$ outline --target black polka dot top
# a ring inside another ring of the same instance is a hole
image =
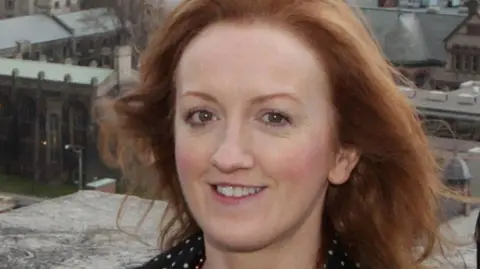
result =
[[[157,256],[142,266],[135,269],[202,269],[202,266],[206,258],[204,251],[204,243],[202,234],[198,233],[190,237],[181,243],[169,250]],[[335,237],[328,245],[324,258],[325,257],[326,263],[320,265],[318,269],[356,269],[361,268],[360,264],[352,261],[339,242]]]

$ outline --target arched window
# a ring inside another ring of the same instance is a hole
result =
[[[2,137],[6,139],[7,137],[8,132],[9,128],[9,120],[8,101],[6,98],[1,98],[5,96],[1,95],[0,96],[0,140]]]
[[[32,138],[33,134],[33,128],[35,116],[35,108],[36,104],[34,100],[32,98],[28,97],[23,97],[25,98],[22,98],[19,104],[18,117],[19,115],[18,121],[19,119],[19,134],[21,138]]]

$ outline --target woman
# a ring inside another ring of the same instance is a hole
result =
[[[166,251],[140,268],[201,268],[205,269],[324,268],[421,268],[423,260],[432,254],[432,246],[438,242],[437,203],[442,187],[437,177],[436,164],[414,110],[394,84],[393,72],[360,20],[342,0],[189,0],[179,5],[152,38],[142,60],[140,87],[115,103],[121,129],[115,129],[125,172],[138,171],[139,165],[131,166],[131,153],[138,160],[148,160],[151,153],[157,178],[135,177],[168,200],[167,221],[162,230],[162,245]]]

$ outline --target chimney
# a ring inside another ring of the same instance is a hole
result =
[[[474,15],[478,13],[478,1],[476,0],[467,0],[469,1],[465,2],[465,5],[468,9],[468,14],[470,15]]]
[[[123,45],[125,46],[118,46],[115,48],[114,55],[114,68],[117,73],[118,73],[119,79],[126,76],[130,76],[132,72],[132,47],[128,45]]]

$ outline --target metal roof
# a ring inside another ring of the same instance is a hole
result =
[[[114,13],[106,8],[95,8],[97,9],[92,9],[75,12],[61,14],[56,16],[57,19],[63,23],[72,30],[74,36],[78,36],[78,37],[90,35],[100,34],[117,30],[121,25],[119,20]]]
[[[92,79],[96,79],[97,83],[101,83],[108,79],[114,72],[113,70],[105,68],[87,67],[52,63],[37,61],[20,60],[16,59],[0,58],[0,76],[11,76],[14,69],[18,70],[17,76],[30,79],[37,79],[40,72],[44,71],[44,79],[50,81],[57,82],[61,82],[65,81],[65,76],[70,74],[71,83],[77,84],[88,85],[92,83]]]
[[[0,49],[5,49],[15,47],[17,46],[17,42],[22,41],[27,41],[31,43],[43,43],[57,40],[68,39],[71,35],[68,30],[63,27],[48,15],[40,14],[35,14],[37,15],[24,16],[0,20]]]
[[[398,16],[392,29],[386,33],[383,48],[385,54],[390,61],[410,61],[427,60],[431,58],[428,49],[424,40],[424,34],[422,31],[418,17],[413,13],[406,13]]]

